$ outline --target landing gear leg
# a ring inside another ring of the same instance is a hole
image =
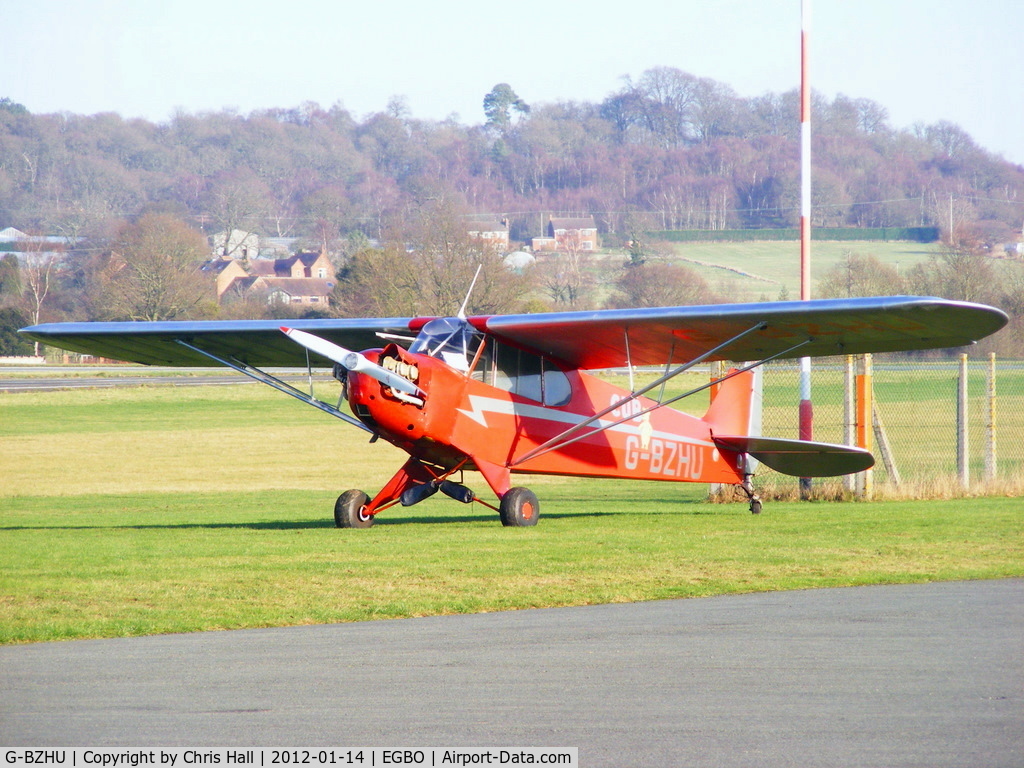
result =
[[[744,477],[744,482],[739,486],[747,494],[750,504],[749,508],[752,514],[759,514],[762,510],[762,503],[757,493],[755,492],[752,481],[753,475],[747,473]]]

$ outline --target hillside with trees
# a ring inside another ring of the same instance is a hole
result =
[[[600,102],[525,103],[507,83],[481,95],[481,123],[416,120],[401,98],[393,98],[385,111],[358,118],[339,103],[327,108],[315,103],[242,115],[232,111],[192,114],[180,112],[162,124],[107,114],[34,114],[8,99],[0,99],[0,225],[65,237],[80,256],[47,296],[50,317],[149,316],[153,313],[127,304],[141,277],[124,240],[145,217],[160,219],[184,254],[196,244],[184,233],[173,231],[172,218],[203,235],[235,230],[300,239],[303,248],[341,255],[346,288],[342,311],[368,311],[380,305],[359,288],[394,270],[411,242],[437,235],[423,231],[424,213],[442,217],[484,213],[507,220],[513,243],[543,234],[546,214],[593,214],[607,248],[642,242],[650,231],[794,228],[799,220],[799,92],[740,97],[726,84],[659,66],[630,79]],[[998,255],[1003,243],[1019,241],[1024,211],[1024,170],[979,147],[965,131],[949,122],[894,128],[884,107],[866,98],[813,99],[815,227],[936,227],[953,252]],[[707,301],[706,287],[657,293],[635,276],[619,275],[608,280],[614,303],[638,302],[638,297],[687,295]],[[423,295],[423,252],[403,295]],[[191,300],[190,317],[214,312],[206,298]],[[431,296],[445,302],[449,291],[437,277]],[[651,283],[689,278],[652,270]],[[523,292],[495,287],[491,300]],[[427,260],[436,265],[450,243]],[[19,288],[24,293],[29,282],[21,274]]]
[[[600,103],[572,102],[526,105],[506,83],[481,96],[482,124],[418,121],[396,97],[383,112],[357,119],[338,104],[326,109],[315,103],[242,115],[230,112],[179,114],[162,124],[112,115],[33,114],[7,99],[0,101],[0,222],[21,228],[77,236],[105,236],[112,222],[154,211],[177,214],[199,229],[244,227],[268,235],[298,235],[327,243],[357,231],[376,239],[410,203],[443,194],[456,195],[469,211],[509,215],[514,240],[540,234],[540,212],[576,211],[594,214],[603,233],[621,233],[631,213],[645,213],[650,230],[795,226],[798,219],[799,133],[797,91],[742,99],[724,84],[664,66],[646,71]],[[971,225],[982,238],[1010,240],[1024,219],[1024,170],[984,150],[960,127],[943,122],[901,130],[890,126],[886,109],[869,99],[840,97],[813,99],[815,225],[883,227]]]

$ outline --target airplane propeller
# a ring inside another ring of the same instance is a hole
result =
[[[412,382],[396,373],[372,362],[360,353],[347,349],[308,332],[288,327],[279,328],[291,339],[305,348],[341,365],[351,372],[363,374],[375,379],[391,389],[414,397],[423,398],[426,394]]]

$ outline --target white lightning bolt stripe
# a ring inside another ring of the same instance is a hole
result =
[[[590,417],[541,406],[527,405],[506,400],[476,395],[468,395],[472,410],[458,409],[458,411],[486,428],[490,426],[487,421],[486,414],[507,415],[575,426]],[[650,436],[670,441],[714,448],[714,442],[689,437],[676,433],[660,431],[652,431]],[[591,426],[627,434],[640,434],[639,427],[627,422],[613,426],[614,422],[602,419],[593,422]]]

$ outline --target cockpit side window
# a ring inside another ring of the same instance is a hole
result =
[[[485,381],[497,387],[529,399],[551,406],[557,406],[567,404],[571,397],[571,388],[568,379],[562,371],[542,357],[516,348],[492,342],[489,357],[489,374],[485,373]]]
[[[541,356],[499,343],[493,337],[485,338],[466,322],[457,318],[438,318],[426,323],[410,347],[410,352],[426,355],[440,359],[457,370],[470,373],[473,378],[498,388],[550,406],[559,406],[568,403],[571,397],[571,386],[564,372]],[[484,350],[480,350],[481,343],[485,344]]]

